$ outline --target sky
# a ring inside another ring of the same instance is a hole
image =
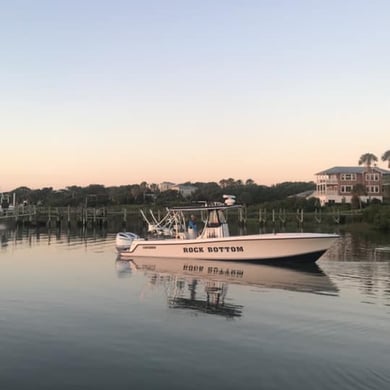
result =
[[[379,157],[378,167],[388,167],[380,158],[390,147],[390,22],[390,2],[386,0],[159,0],[13,0],[0,3],[0,192],[10,191],[22,185],[35,189],[50,187],[58,189],[73,185],[103,184],[107,186],[168,181],[175,182],[218,182],[222,179],[253,180],[258,184],[271,185],[287,181],[311,181],[319,171],[335,166],[357,166],[361,154],[372,153]]]

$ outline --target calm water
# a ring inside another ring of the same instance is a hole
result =
[[[114,234],[91,233],[86,234],[19,232],[1,231],[0,268],[0,389],[147,389],[385,389],[390,388],[390,253],[375,252],[376,247],[390,245],[390,237],[344,235],[330,251],[313,266],[296,269],[230,263],[138,261],[134,263],[117,259],[114,247]]]

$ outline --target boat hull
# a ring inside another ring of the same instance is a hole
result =
[[[313,262],[319,259],[334,242],[338,236],[334,234],[294,233],[281,233],[277,234],[265,234],[231,237],[224,237],[216,239],[204,239],[182,240],[173,239],[159,240],[152,240],[136,239],[132,241],[129,247],[120,251],[122,256],[132,258],[143,257],[154,258],[152,257],[209,260],[238,261],[272,262],[279,261],[292,261]]]

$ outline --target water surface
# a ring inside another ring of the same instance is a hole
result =
[[[314,265],[297,268],[277,267],[231,263],[154,261],[150,260],[131,262],[118,259],[114,247],[114,235],[103,232],[69,232],[2,231],[0,254],[0,389],[127,389],[134,388],[157,389],[238,389],[384,389],[390,386],[388,359],[390,348],[390,254],[376,253],[375,248],[386,244],[384,237],[363,237],[346,234]]]

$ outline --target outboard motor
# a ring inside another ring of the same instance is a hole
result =
[[[131,232],[118,232],[116,236],[116,245],[117,249],[121,250],[125,250],[129,248],[130,248],[131,244],[132,244],[133,240],[141,238],[136,234]]]

